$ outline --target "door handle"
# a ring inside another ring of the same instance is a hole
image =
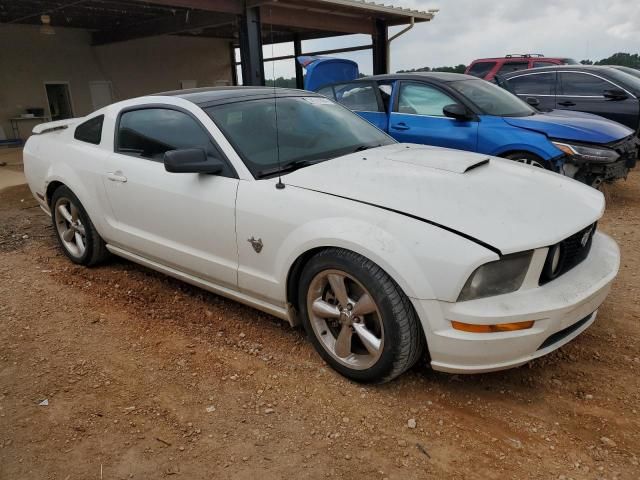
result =
[[[395,130],[408,130],[411,128],[403,122],[400,123],[392,125],[392,127],[391,128]]]
[[[126,183],[127,181],[127,177],[123,175],[121,171],[117,171],[115,172],[108,172],[107,174],[107,178],[111,181],[115,182]]]
[[[576,104],[574,102],[570,101],[566,101],[562,102],[557,103],[561,106],[569,107],[571,106],[575,106]]]

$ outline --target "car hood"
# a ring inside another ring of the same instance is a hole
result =
[[[593,115],[577,112],[554,110],[550,112],[537,114],[527,117],[504,117],[504,121],[510,125],[535,131],[546,135],[550,138],[598,144],[605,144],[618,141],[632,134],[632,130],[613,121]]]
[[[507,160],[462,151],[412,144],[395,144],[341,157],[301,169],[283,177],[285,184],[376,206],[434,224],[491,247],[505,254],[553,245],[596,221],[602,215],[604,208],[604,197],[599,191],[557,174]]]

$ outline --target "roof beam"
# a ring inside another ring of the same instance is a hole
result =
[[[304,10],[296,8],[287,8],[283,3],[281,6],[275,5],[261,6],[261,20],[263,24],[268,24],[290,27],[324,31],[328,29],[334,32],[338,32],[350,34],[354,34],[358,33],[371,35],[375,33],[375,27],[372,19],[364,17],[360,18],[354,17],[349,17],[328,13],[323,13],[322,15],[312,14]]]
[[[174,34],[207,28],[218,27],[231,24],[236,20],[236,16],[232,14],[226,14],[198,11],[188,11],[178,13],[174,15],[159,18],[135,25],[118,28],[111,30],[94,32],[92,35],[92,45],[101,45],[160,35]]]
[[[228,13],[237,14],[242,14],[244,10],[244,2],[236,0],[133,0],[141,3],[154,4],[172,7],[177,7],[202,10],[207,11]]]

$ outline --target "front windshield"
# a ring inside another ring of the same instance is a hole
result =
[[[367,148],[396,143],[393,139],[347,109],[325,98],[309,96],[307,97],[278,97],[277,102],[277,112],[273,98],[238,102],[205,108],[206,113],[210,116],[232,144],[254,176],[258,178],[276,170],[285,170],[294,164],[326,160]]]
[[[530,116],[538,112],[515,95],[496,85],[483,80],[470,80],[452,81],[448,85],[459,93],[479,108],[483,114],[490,115],[508,117],[517,117]]]

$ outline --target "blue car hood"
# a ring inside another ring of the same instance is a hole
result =
[[[582,113],[555,110],[551,112],[537,114],[527,117],[504,117],[504,121],[510,125],[538,132],[546,135],[550,138],[598,144],[605,144],[617,141],[633,134],[633,130],[615,122],[598,116]]]

